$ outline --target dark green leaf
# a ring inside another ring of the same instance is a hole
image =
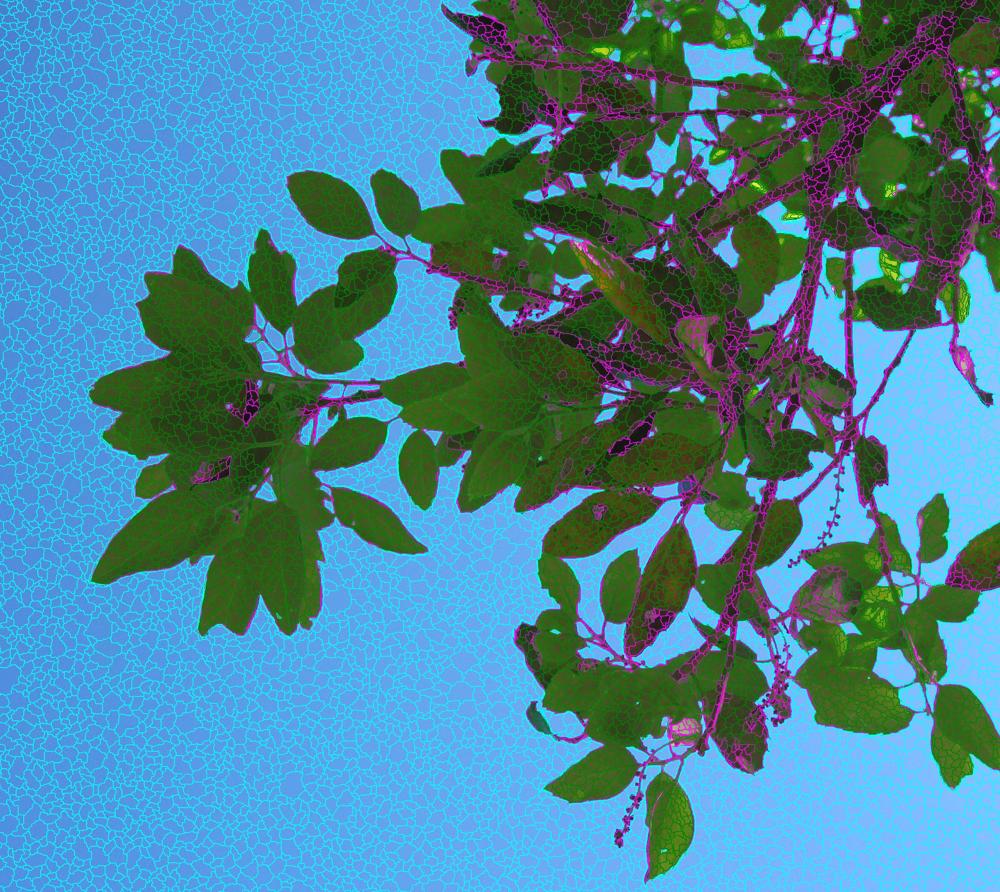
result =
[[[384,396],[398,405],[405,406],[418,401],[439,396],[460,386],[468,381],[469,373],[465,368],[453,363],[440,363],[405,373],[382,383],[381,389]]]
[[[857,733],[876,734],[894,733],[908,727],[914,713],[900,702],[898,689],[888,681],[863,669],[828,667],[828,671],[807,688],[813,706],[817,723]]]
[[[677,524],[670,527],[656,545],[642,573],[638,593],[627,622],[624,641],[626,654],[634,658],[652,645],[659,634],[670,627],[678,615],[685,607],[697,576],[697,564],[691,539],[683,524]]]
[[[926,290],[915,290],[913,286],[905,292],[895,292],[879,285],[860,287],[856,293],[858,305],[868,318],[881,330],[892,331],[926,328],[941,322],[940,315],[934,306],[935,295]]]
[[[296,306],[293,287],[296,268],[295,260],[290,253],[277,251],[267,230],[261,229],[256,240],[254,253],[250,257],[248,268],[248,282],[253,300],[260,308],[266,320],[281,333],[286,333],[292,324]]]
[[[307,223],[322,233],[345,239],[358,240],[374,234],[374,227],[368,210],[362,198],[351,185],[340,179],[325,173],[314,171],[305,171],[291,174],[286,182],[293,201]]]
[[[542,407],[542,398],[533,381],[523,374],[514,371],[507,373],[489,373],[473,378],[465,384],[448,393],[447,401],[450,408],[459,413],[487,431],[513,431],[528,425],[537,417]],[[414,424],[404,413],[404,420]]]
[[[759,570],[776,562],[785,554],[798,537],[802,529],[802,518],[798,506],[794,501],[782,499],[774,502],[769,510],[759,544],[755,568]],[[739,563],[749,543],[752,525],[745,529],[731,547],[732,555],[729,562]]]
[[[693,812],[687,795],[675,779],[664,773],[656,776],[646,789],[646,814],[645,821],[648,829],[646,882],[671,870],[689,848],[693,839],[695,826]]]
[[[877,551],[867,544],[859,542],[843,542],[827,546],[806,556],[805,561],[815,569],[830,565],[841,566],[866,589],[874,584],[882,577],[881,563]]]
[[[404,554],[419,554],[427,552],[427,548],[413,537],[392,510],[382,502],[351,489],[331,487],[337,521],[353,530],[362,539],[384,550]]]
[[[284,446],[277,461],[272,466],[271,484],[279,501],[294,511],[302,525],[310,529],[320,529],[329,526],[333,521],[333,516],[325,505],[325,497],[319,480],[310,469],[307,457],[307,448],[294,441]]]
[[[221,624],[237,635],[244,635],[248,630],[259,604],[259,587],[250,570],[246,539],[235,539],[215,554],[208,569],[199,622],[199,634],[206,635],[213,626]]]
[[[548,722],[538,709],[537,705],[537,701],[532,701],[527,708],[526,715],[532,726],[541,733],[552,736],[552,732]]]
[[[586,121],[576,125],[555,149],[551,152],[549,164],[552,171],[559,174],[572,173],[589,174],[609,169],[618,157],[621,146],[621,139],[610,126],[600,121]]]
[[[543,137],[537,135],[514,146],[498,156],[493,160],[482,165],[476,172],[476,177],[490,177],[509,172],[515,169],[522,159],[528,156]]]
[[[615,797],[629,785],[638,769],[638,762],[624,746],[607,745],[591,752],[556,779],[546,785],[545,789],[568,802],[575,803]]]
[[[935,722],[932,728],[930,743],[933,757],[938,765],[941,776],[945,783],[952,789],[956,788],[964,777],[970,776],[973,772],[973,765],[970,754],[965,748],[951,740],[942,733]]]
[[[302,538],[302,528],[298,516],[292,508],[280,502],[258,502],[249,522],[245,542],[245,555],[249,573],[280,630],[290,636],[299,625],[306,588],[305,564],[306,556]]]
[[[400,480],[414,504],[426,511],[430,507],[437,492],[439,477],[439,466],[437,462],[435,446],[428,435],[423,430],[415,430],[407,439],[401,448],[398,459],[398,471]]]
[[[562,607],[575,612],[579,603],[581,588],[575,573],[564,560],[543,552],[538,561],[538,573],[541,584],[549,593],[552,598]]]
[[[608,473],[617,481],[634,486],[657,486],[677,482],[704,469],[708,464],[718,457],[719,441],[707,446],[679,434],[666,431],[644,440],[624,454],[613,458],[608,465]]]
[[[947,652],[939,631],[937,622],[926,608],[922,601],[917,601],[908,607],[903,617],[904,638],[908,639],[902,650],[902,654],[916,671],[918,680],[925,683],[941,679],[947,673]],[[916,655],[912,652],[915,647]]]
[[[139,498],[150,499],[172,486],[172,482],[167,469],[167,459],[156,464],[143,468],[135,484],[135,493]]]
[[[801,587],[794,596],[792,603],[799,615],[809,620],[818,619],[828,623],[839,624],[851,619],[861,599],[862,590],[860,584],[848,575],[845,569],[835,565],[819,568]]]
[[[748,774],[754,774],[763,767],[763,760],[767,750],[768,733],[767,722],[763,707],[755,704],[753,700],[733,693],[731,685],[726,691],[715,729],[712,736],[721,754],[729,765]],[[717,699],[714,691],[707,703],[707,708],[714,708]]]
[[[642,493],[630,493],[598,492],[589,496],[562,518],[550,527],[543,540],[543,551],[558,557],[586,557],[600,552],[616,537],[627,530],[644,523],[653,516],[664,500],[658,497]]]
[[[547,334],[523,334],[505,340],[501,345],[504,356],[525,375],[537,383],[539,390],[551,399],[572,402],[582,402],[594,396],[599,390],[597,375],[593,367],[583,354]],[[470,371],[475,372],[470,365]]]
[[[948,545],[945,534],[948,530],[950,519],[949,509],[944,494],[938,493],[918,511],[917,519],[920,541],[918,552],[918,558],[923,563],[930,563],[942,558],[947,551]]]
[[[401,419],[412,426],[452,434],[461,434],[475,430],[479,425],[452,406],[449,395],[438,398],[429,398],[408,403],[400,414]]]
[[[886,447],[875,437],[862,436],[857,439],[855,450],[855,460],[857,483],[862,504],[871,504],[874,487],[888,484],[889,480],[888,465],[888,456]]]
[[[821,441],[814,435],[806,431],[795,429],[776,431],[773,440],[762,423],[748,413],[746,420],[748,439],[748,450],[751,460],[746,472],[747,476],[771,480],[788,480],[806,473],[813,467],[808,453],[822,450]]]
[[[364,359],[364,351],[356,341],[344,337],[339,328],[337,294],[336,285],[315,291],[297,306],[293,322],[294,342],[292,349],[296,357],[304,366],[322,374],[335,374],[352,369]]]
[[[159,496],[145,506],[111,539],[92,574],[91,581],[98,584],[109,584],[124,576],[136,573],[173,567],[189,556],[213,517],[214,506],[201,498],[193,489],[185,490],[172,490]]]
[[[329,429],[311,449],[310,466],[313,470],[331,470],[353,466],[367,462],[376,457],[384,445],[387,437],[388,426],[386,422],[371,417],[344,418]]]
[[[903,573],[910,573],[912,569],[912,559],[904,545],[902,544],[898,527],[895,521],[883,512],[878,512],[879,523],[884,534],[890,561],[890,568]],[[869,548],[873,549],[877,555],[881,556],[881,551],[878,526],[868,541]],[[870,508],[868,513],[869,519],[874,519],[875,514]],[[881,567],[881,557],[879,559]]]
[[[937,585],[930,588],[921,602],[925,610],[938,621],[949,622],[962,622],[972,614],[978,605],[980,593],[945,585]]]
[[[627,621],[638,593],[638,588],[641,572],[637,549],[632,549],[622,553],[609,564],[602,578],[600,589],[600,601],[603,614],[609,623],[623,623]]]
[[[969,688],[959,685],[938,685],[934,708],[934,727],[952,741],[974,755],[990,768],[1000,771],[1000,737],[987,711],[976,695]]]
[[[418,222],[421,211],[419,199],[415,191],[395,174],[380,168],[370,177],[370,183],[375,199],[376,209],[381,220],[392,233],[404,237],[412,233]]]

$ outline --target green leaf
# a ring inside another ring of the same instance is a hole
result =
[[[900,702],[898,689],[888,681],[863,669],[828,667],[827,671],[807,688],[808,694],[814,708],[816,723],[857,733],[876,734],[894,733],[908,727],[914,713]]]
[[[571,173],[590,174],[609,169],[618,157],[621,146],[621,137],[606,123],[591,120],[577,124],[550,154],[549,167],[555,173],[562,174]]]
[[[968,30],[953,39],[950,50],[952,58],[960,65],[981,68],[985,68],[991,65],[996,60],[1000,46],[997,33],[997,24],[990,22],[976,22]]]
[[[976,536],[960,551],[949,569],[945,583],[954,587],[984,592],[1000,587],[1000,522]]]
[[[622,494],[607,491],[591,494],[549,528],[543,540],[543,551],[558,557],[586,557],[600,552],[616,537],[627,530],[644,523],[654,515],[664,500],[658,497],[643,493],[630,493]]]
[[[281,502],[258,502],[249,522],[245,539],[245,556],[249,573],[280,630],[290,636],[299,625],[306,588],[305,564],[306,554],[302,539],[302,529],[297,513]]]
[[[670,627],[678,615],[685,607],[697,577],[697,563],[691,539],[683,524],[677,524],[670,527],[656,545],[642,573],[638,593],[627,622],[624,641],[626,654],[634,658],[652,645],[659,634]]]
[[[538,573],[540,582],[557,604],[566,609],[575,612],[579,603],[581,588],[575,573],[563,560],[543,552],[538,561]]]
[[[668,319],[661,308],[652,300],[647,291],[642,276],[630,267],[625,260],[588,241],[574,240],[571,245],[578,260],[611,304],[633,324],[661,344],[670,344],[672,340]]]
[[[423,510],[427,510],[432,503],[437,492],[439,480],[439,470],[434,443],[423,430],[415,430],[407,439],[401,448],[398,459],[398,471],[400,480],[412,501]]]
[[[975,610],[979,603],[980,593],[957,588],[947,585],[937,585],[931,587],[920,602],[928,613],[939,621],[948,622],[961,622],[968,618]]]
[[[755,705],[754,700],[734,693],[731,684],[727,689],[712,738],[719,748],[720,753],[729,765],[748,774],[754,774],[763,767],[763,760],[767,750],[768,731],[763,706]],[[706,711],[713,709],[717,699],[714,691],[707,700]]]
[[[203,637],[214,625],[221,624],[237,635],[244,635],[248,630],[259,604],[259,588],[250,571],[246,540],[237,538],[219,551],[213,558],[208,568],[198,630]]]
[[[933,726],[930,741],[932,755],[938,765],[941,776],[945,783],[952,789],[956,788],[964,777],[970,776],[973,772],[973,764],[969,752],[960,745],[951,740],[942,733],[935,722]]]
[[[421,554],[427,552],[427,548],[413,537],[392,510],[383,503],[371,497],[347,488],[331,487],[336,517],[341,524],[353,530],[362,539],[384,550],[404,554]]]
[[[855,452],[855,464],[858,489],[863,504],[871,504],[873,491],[876,486],[886,485],[889,481],[887,449],[881,441],[874,437],[862,436],[856,441]]]
[[[475,430],[479,425],[452,406],[448,395],[440,398],[432,398],[415,401],[406,405],[400,415],[401,419],[411,426],[443,432],[447,434],[461,434]]]
[[[622,455],[617,456],[608,463],[608,473],[617,481],[633,486],[656,486],[678,482],[691,475],[699,472],[719,456],[719,440],[707,446],[676,433],[665,431],[643,441]]]
[[[878,582],[882,575],[881,562],[876,550],[862,542],[844,542],[830,545],[810,554],[805,557],[806,562],[815,569],[830,565],[841,566],[866,589]]]
[[[637,595],[640,576],[640,566],[637,549],[632,549],[622,553],[609,564],[602,578],[600,589],[600,602],[604,617],[610,623],[623,623],[627,621]]]
[[[1000,771],[1000,737],[987,711],[976,695],[969,688],[959,685],[938,685],[934,708],[934,728],[976,757],[990,768]]]
[[[592,0],[582,3],[577,0],[538,0],[537,5],[541,11],[545,11],[555,33],[566,41],[575,42],[605,38],[618,32],[627,21],[632,5],[631,0]]]
[[[403,407],[418,401],[437,397],[460,386],[469,380],[469,374],[466,369],[454,363],[440,363],[408,372],[383,382],[381,388],[383,395],[392,402]]]
[[[666,774],[659,774],[649,785],[646,791],[646,814],[645,821],[648,828],[646,882],[669,871],[676,865],[692,843],[695,829],[693,812],[688,797],[677,781]]]
[[[785,554],[802,531],[802,518],[797,504],[792,500],[775,500],[768,513],[759,544],[755,568],[759,570],[776,562]],[[739,563],[749,542],[752,529],[752,524],[744,530],[731,547],[731,557],[726,563]]]
[[[267,230],[261,229],[256,240],[254,253],[250,257],[248,268],[248,281],[252,299],[260,308],[266,320],[281,333],[286,333],[292,324],[296,306],[293,287],[296,268],[295,260],[290,253],[277,251]]]
[[[465,384],[450,392],[447,399],[449,407],[485,430],[501,432],[518,430],[530,424],[538,416],[543,404],[542,398],[533,381],[519,372],[514,371],[507,373],[489,373],[473,378]],[[410,421],[404,412],[404,420]]]
[[[941,322],[939,311],[934,308],[935,296],[928,291],[910,288],[905,292],[895,292],[879,285],[866,285],[860,287],[856,293],[858,306],[879,329],[893,331],[928,328]]]
[[[380,218],[389,230],[399,236],[404,237],[412,233],[416,226],[421,213],[420,201],[415,191],[393,172],[380,169],[370,176],[370,183],[374,196],[377,211]]]
[[[571,803],[613,798],[626,789],[638,770],[638,763],[625,746],[605,745],[589,753],[580,761],[565,771],[562,775],[546,785],[545,789],[554,795]]]
[[[781,246],[773,225],[762,217],[754,215],[741,221],[734,226],[731,236],[733,247],[740,256],[741,262],[747,266],[760,287],[762,293],[767,294],[775,287],[780,266]]]
[[[809,452],[822,450],[822,444],[818,437],[806,431],[794,429],[776,431],[773,440],[762,423],[748,413],[745,417],[748,442],[748,450],[751,460],[745,474],[750,477],[772,480],[785,480],[800,476],[812,469]]]
[[[515,169],[521,161],[529,155],[543,137],[537,136],[513,146],[489,162],[482,165],[476,172],[476,177],[489,177],[507,173]],[[505,140],[500,140],[507,145],[511,145]]]
[[[819,619],[827,623],[840,624],[851,619],[861,599],[862,593],[861,585],[849,576],[846,570],[840,566],[831,565],[819,569],[802,585],[793,597],[792,603],[795,610],[803,617],[810,620]]]
[[[388,427],[386,422],[370,417],[342,418],[325,433],[311,449],[310,466],[313,470],[331,470],[353,466],[367,462],[376,457],[384,445],[387,437]]]
[[[941,679],[947,672],[947,652],[939,631],[937,622],[926,609],[922,601],[918,601],[908,606],[903,618],[903,628],[909,638],[901,649],[902,654],[916,671],[918,680],[925,683]],[[915,647],[916,655],[912,652]]]
[[[873,586],[864,590],[861,601],[851,620],[866,638],[877,640],[885,647],[887,641],[893,640],[901,629],[903,621],[898,588],[886,586]]]
[[[141,498],[151,499],[172,485],[171,479],[168,473],[167,459],[156,464],[143,468],[135,484],[135,495]]]
[[[761,15],[758,25],[759,32],[763,35],[768,35],[778,30],[784,23],[790,19],[799,5],[798,0],[767,0],[765,12]]]
[[[109,584],[126,575],[174,567],[190,555],[212,518],[214,509],[211,503],[203,499],[192,489],[167,491],[146,505],[111,539],[92,574],[91,581],[98,584]]]
[[[825,268],[825,272],[827,279],[840,297],[843,297],[845,286],[845,272],[846,262],[844,258],[839,258],[833,257],[826,260]]]
[[[878,135],[870,139],[866,139],[857,159],[857,178],[865,197],[870,201],[883,199],[886,184],[895,185],[901,181],[909,164],[910,151],[906,143],[899,135],[892,133]]]
[[[294,441],[282,448],[278,459],[272,466],[271,484],[279,501],[293,510],[303,525],[311,529],[325,528],[333,522],[333,516],[325,506],[325,499],[320,481],[310,469],[307,456],[307,448]]]
[[[364,351],[356,341],[343,337],[338,324],[337,286],[318,289],[297,306],[293,321],[294,343],[292,349],[295,356],[304,366],[321,374],[336,374],[352,369],[364,359]]]
[[[878,517],[885,537],[890,559],[890,569],[909,574],[912,569],[912,559],[909,553],[901,541],[898,526],[894,520],[886,514],[879,512]],[[875,551],[881,568],[881,556],[878,527],[869,539],[869,547]],[[875,514],[870,508],[867,517],[874,520]]]
[[[737,640],[735,644],[735,654],[747,660],[756,660],[758,655],[747,645],[741,641]],[[690,616],[692,622],[701,634],[706,640],[716,632],[713,627]],[[731,635],[720,635],[716,645],[720,652],[726,653]]]
[[[314,171],[305,171],[291,174],[286,181],[292,200],[308,224],[324,234],[357,241],[376,233],[368,210],[362,198],[351,185],[340,179],[325,173]]]
[[[541,733],[552,736],[552,732],[548,722],[538,709],[537,701],[532,701],[529,705],[526,711],[526,716],[533,727]]]
[[[948,548],[948,544],[945,534],[948,530],[950,519],[949,509],[944,494],[938,493],[918,511],[917,520],[920,542],[917,555],[919,560],[925,564],[933,562],[944,556]]]
[[[589,360],[580,352],[548,334],[522,334],[505,338],[500,348],[505,358],[536,384],[541,393],[552,399],[576,403],[588,400],[599,392],[598,376]]]

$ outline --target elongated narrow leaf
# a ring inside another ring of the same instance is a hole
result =
[[[350,467],[367,462],[376,457],[384,445],[387,437],[388,426],[386,422],[370,417],[343,418],[326,432],[312,448],[310,459],[310,465],[313,470],[329,470]]]
[[[600,599],[602,610],[606,620],[611,623],[624,623],[628,618],[637,595],[641,571],[637,549],[630,549],[620,555],[609,564],[602,578],[600,589]]]
[[[918,557],[922,563],[931,563],[943,557],[948,548],[948,543],[945,535],[949,529],[950,515],[948,506],[944,494],[938,493],[918,511],[917,522],[920,540],[918,551]]]
[[[642,276],[630,267],[625,260],[612,254],[600,246],[587,241],[578,240],[570,242],[574,253],[586,271],[611,304],[630,322],[661,344],[671,344],[670,326],[664,313],[654,302],[648,293]]]
[[[368,210],[362,198],[352,186],[339,178],[318,171],[302,171],[288,176],[287,186],[293,201],[307,223],[322,233],[345,239],[358,240],[374,234],[374,227]]]
[[[423,430],[415,430],[407,439],[401,448],[398,459],[398,471],[400,480],[414,504],[424,510],[428,509],[432,503],[437,492],[439,479],[439,470],[434,443]]]
[[[261,229],[256,240],[254,253],[250,257],[248,268],[248,282],[253,300],[261,310],[268,322],[281,333],[285,333],[291,327],[296,306],[294,294],[295,261],[289,252],[278,252],[267,230]]]
[[[547,720],[538,709],[537,701],[532,701],[529,705],[526,711],[526,716],[533,727],[541,733],[551,736],[552,732]]]
[[[689,848],[693,840],[695,827],[694,817],[690,802],[685,792],[675,779],[666,774],[659,774],[648,786],[646,792],[646,814],[645,821],[648,829],[646,882],[671,870]]]
[[[404,554],[419,554],[427,552],[427,548],[413,537],[393,511],[381,501],[347,488],[331,487],[337,521],[351,529],[364,540],[384,550]]]
[[[568,802],[574,803],[613,798],[623,791],[633,779],[638,769],[637,761],[624,746],[607,745],[591,752],[557,778],[546,785],[545,789]]]
[[[190,490],[173,490],[158,497],[143,507],[110,541],[93,572],[91,581],[100,584],[109,584],[124,576],[136,573],[169,568],[175,566],[190,555],[207,521],[211,518],[212,510],[206,502],[200,499]]]
[[[587,497],[548,530],[543,541],[543,551],[558,557],[586,557],[602,550],[616,537],[627,530],[640,525],[653,516],[664,500],[658,497],[642,493],[619,494],[611,492],[599,492]]]
[[[625,652],[630,656],[635,657],[652,645],[659,634],[670,627],[680,612],[684,609],[697,577],[697,564],[691,539],[683,524],[677,524],[667,530],[656,545],[642,573],[638,594],[628,620],[625,633]]]

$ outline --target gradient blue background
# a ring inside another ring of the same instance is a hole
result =
[[[132,489],[141,464],[100,440],[116,414],[88,403],[88,387],[103,373],[161,355],[143,338],[137,310],[146,270],[168,270],[175,245],[188,245],[227,283],[241,279],[259,226],[297,258],[299,299],[328,282],[351,244],[323,237],[300,220],[284,188],[288,172],[325,169],[367,191],[370,173],[385,166],[415,186],[425,206],[458,199],[437,166],[440,149],[484,152],[497,135],[475,121],[495,114],[495,88],[462,70],[468,41],[431,2],[387,5],[368,2],[99,3],[8,3],[0,14],[0,201],[3,404],[0,471],[0,889],[159,890],[620,890],[644,888],[644,804],[621,851],[612,844],[628,798],[570,806],[542,789],[586,750],[537,735],[523,712],[540,693],[512,642],[513,629],[550,604],[534,573],[541,536],[580,494],[519,517],[512,512],[513,489],[472,516],[457,512],[458,467],[444,471],[439,499],[426,515],[410,505],[394,474],[401,424],[375,465],[328,476],[387,501],[432,551],[417,558],[382,553],[335,526],[324,531],[323,609],[314,629],[285,639],[263,611],[242,640],[218,628],[204,639],[195,631],[207,562],[97,586],[87,581],[108,540],[141,506]],[[972,889],[995,874],[998,776],[980,764],[956,792],[945,788],[929,750],[930,718],[919,714],[902,734],[871,737],[818,727],[803,691],[793,686],[793,719],[773,732],[764,770],[753,778],[731,770],[715,752],[686,766],[682,778],[697,816],[695,844],[661,887],[693,890]],[[918,335],[867,429],[890,447],[891,484],[879,497],[915,550],[915,511],[939,490],[953,508],[949,553],[927,573],[937,583],[959,548],[998,517],[997,409],[984,409],[954,368],[941,330]],[[368,358],[357,375],[381,377],[460,354],[445,317],[455,286],[403,263],[397,310],[364,341]],[[997,592],[992,592],[967,624],[943,626],[952,681],[971,687],[1000,720],[1000,672],[996,665]],[[1000,393],[995,294],[978,256],[966,271],[974,302],[962,339],[976,360],[982,387]],[[672,513],[618,540],[601,558],[573,562],[585,586],[583,616],[597,622],[596,582],[610,557],[637,545],[644,561]],[[859,327],[857,361],[863,406],[903,337]],[[842,368],[837,300],[819,300],[814,345]],[[689,55],[694,75],[714,76],[756,65],[748,51],[725,55],[703,47]],[[800,546],[814,543],[833,502],[830,480],[808,502]],[[699,516],[690,524],[701,561],[715,561],[730,540]],[[779,568],[763,575],[771,597],[782,605],[809,572]],[[694,630],[681,623],[649,656],[658,661],[694,644]],[[856,508],[839,527],[844,538],[867,538],[871,528]],[[877,670],[898,683],[909,680],[899,661],[880,660]],[[788,305],[790,284],[769,299],[769,309]],[[567,716],[556,716],[556,731],[576,732]],[[909,688],[903,699],[917,707],[920,689]]]

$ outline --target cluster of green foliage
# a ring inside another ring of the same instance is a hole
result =
[[[376,460],[396,421],[412,429],[398,451],[398,478],[417,507],[433,504],[441,471],[464,458],[457,508],[471,513],[516,486],[515,512],[529,512],[579,489],[592,491],[545,533],[537,575],[555,604],[516,629],[515,643],[543,692],[541,708],[577,717],[579,736],[556,736],[535,700],[526,717],[543,735],[599,745],[545,788],[568,803],[613,798],[638,782],[615,842],[622,844],[649,770],[661,769],[645,788],[649,880],[668,871],[691,845],[695,820],[678,776],[685,759],[714,745],[730,766],[751,774],[762,768],[769,731],[790,717],[789,679],[807,691],[818,723],[858,733],[889,734],[907,728],[915,713],[873,668],[880,650],[897,651],[910,663],[931,717],[930,750],[952,788],[973,771],[972,757],[1000,770],[1000,735],[973,691],[942,681],[949,667],[940,624],[967,620],[983,592],[1000,587],[1000,523],[971,539],[946,571],[926,572],[947,550],[949,507],[940,493],[919,510],[916,561],[876,495],[888,482],[888,448],[866,430],[874,407],[917,330],[949,327],[951,358],[984,406],[992,405],[959,338],[972,298],[960,272],[974,251],[983,254],[994,288],[1000,288],[1000,240],[993,226],[999,147],[987,145],[1000,35],[995,3],[868,2],[764,0],[755,32],[729,3],[610,0],[476,0],[477,15],[443,11],[471,39],[470,76],[484,60],[501,109],[486,125],[502,135],[482,156],[445,149],[440,165],[462,201],[424,208],[412,188],[386,169],[370,176],[375,212],[397,246],[376,229],[370,206],[351,185],[327,173],[302,171],[287,178],[291,198],[309,225],[330,237],[381,244],[346,255],[333,283],[299,300],[294,259],[260,231],[243,282],[228,288],[186,248],[177,249],[171,272],[147,274],[149,296],[137,303],[146,335],[166,356],[102,376],[90,394],[95,403],[121,412],[104,439],[140,459],[166,456],[140,472],[135,494],[149,501],[111,541],[92,575],[97,584],[210,556],[199,628],[246,633],[261,599],[283,633],[310,628],[321,607],[321,530],[336,522],[380,549],[407,554],[427,552],[390,507],[356,489],[322,483],[319,475]],[[449,315],[464,359],[403,372],[388,380],[338,380],[364,360],[360,339],[391,313],[402,259],[458,283]],[[772,603],[757,572],[787,556],[802,531],[801,504],[833,473],[837,489],[849,458],[873,530],[868,541],[827,542],[837,521],[797,557],[815,570],[784,610]],[[654,520],[666,528],[644,566],[635,548],[609,558],[600,586],[600,629],[578,616],[582,588],[568,561],[603,554],[620,534]],[[908,335],[868,405],[857,410],[852,332],[858,324]],[[695,621],[705,643],[652,667],[639,659],[683,614],[693,591],[718,618],[714,627]],[[689,45],[751,50],[773,73],[693,79],[684,56]],[[828,284],[843,302],[844,371],[809,347],[816,297]],[[715,563],[699,558],[685,525],[693,509],[737,537]],[[799,278],[794,300],[774,324],[750,324],[777,284]],[[854,252],[877,247],[881,277],[855,285]],[[785,221],[805,220],[807,238],[780,232],[761,212],[781,203]],[[676,147],[674,165],[658,172],[648,155],[657,142]],[[813,21],[806,39],[782,31],[801,5]],[[392,423],[354,412],[379,400],[399,408]],[[733,165],[729,184],[720,191],[709,182],[701,154],[711,166]],[[697,150],[685,123],[697,115],[715,138]],[[690,108],[697,86],[717,90],[716,108]],[[838,58],[829,51],[835,27],[853,29]],[[714,250],[728,236],[739,259],[735,269]],[[746,628],[768,648],[763,658],[737,635]],[[793,673],[789,639],[810,654]],[[914,135],[900,136],[893,119],[908,116]],[[624,178],[653,185],[611,185],[612,167]],[[547,132],[519,142],[507,139],[539,126]],[[317,438],[322,410],[336,422]],[[263,370],[265,347],[282,373]],[[410,238],[429,247],[428,257],[412,251]],[[792,426],[800,409],[812,430]]]

